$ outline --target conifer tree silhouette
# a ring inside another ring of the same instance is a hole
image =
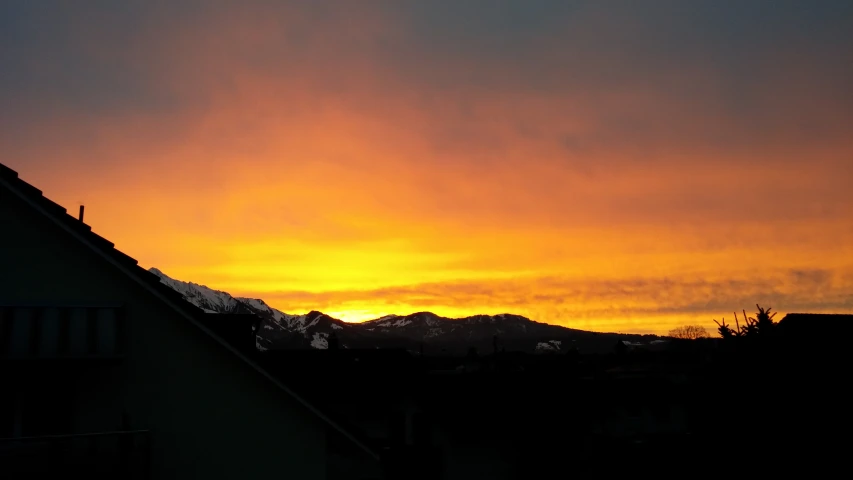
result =
[[[735,329],[732,329],[730,325],[726,325],[724,317],[720,322],[713,320],[718,326],[718,332],[722,338],[727,339],[737,337],[746,337],[767,336],[771,334],[777,324],[773,320],[777,312],[771,312],[771,307],[765,309],[756,304],[758,311],[755,317],[749,317],[743,309],[744,325],[741,325],[736,311],[734,314],[735,318]]]

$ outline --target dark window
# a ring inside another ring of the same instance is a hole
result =
[[[116,307],[83,306],[79,307],[48,306],[46,307],[13,306],[0,308],[0,355],[16,358],[44,358],[98,356],[112,357],[123,353],[126,333],[122,308]]]
[[[56,308],[47,308],[42,312],[40,333],[37,351],[38,356],[43,357],[55,357],[58,352],[61,324],[61,320],[60,309]]]
[[[96,322],[97,332],[97,353],[104,355],[112,355],[116,353],[117,335],[117,322],[116,309],[99,309],[97,312]]]
[[[72,356],[83,356],[87,354],[88,350],[88,311],[84,308],[75,308],[70,311],[68,329],[68,353]]]

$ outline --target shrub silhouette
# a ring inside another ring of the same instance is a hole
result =
[[[724,318],[721,321],[713,320],[718,326],[718,333],[722,338],[727,339],[737,337],[746,337],[767,336],[773,333],[776,324],[773,320],[777,312],[770,312],[771,307],[765,309],[756,304],[758,311],[755,317],[749,317],[743,309],[744,325],[741,325],[736,312],[734,312],[735,320],[735,327],[733,330],[730,324],[727,325]]]

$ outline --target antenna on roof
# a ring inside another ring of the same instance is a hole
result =
[[[84,205],[81,204],[79,208],[79,220],[82,224],[84,217]]]

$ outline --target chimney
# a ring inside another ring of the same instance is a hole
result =
[[[80,205],[79,212],[79,221],[82,223],[84,219],[84,205]]]

